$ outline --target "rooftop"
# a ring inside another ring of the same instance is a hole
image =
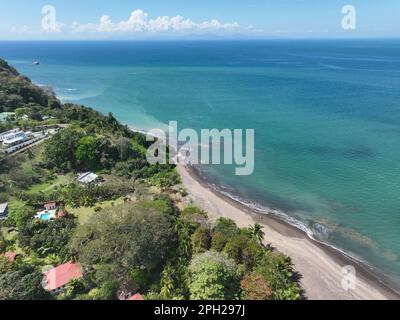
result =
[[[11,130],[0,133],[0,137],[4,138],[6,136],[10,134],[15,133],[21,130],[17,129],[13,129]]]
[[[128,300],[130,300],[143,301],[144,299],[140,293],[138,293],[134,295],[127,299]]]
[[[47,210],[52,210],[57,208],[57,203],[55,202],[49,202],[47,203],[46,203],[42,206]]]
[[[82,278],[83,276],[82,268],[80,264],[75,264],[72,261],[61,265],[55,268],[51,269],[44,273],[45,279],[45,290],[50,291],[56,290],[68,284],[71,280],[78,279]]]
[[[6,144],[13,144],[17,142],[25,140],[26,137],[20,136],[18,137],[17,137],[10,139],[5,139],[4,142]]]
[[[16,252],[7,252],[3,255],[11,262],[14,262],[16,258],[17,254]]]
[[[87,172],[78,176],[78,181],[82,183],[88,184],[95,181],[98,177],[99,176],[92,172]]]
[[[1,203],[0,206],[0,214],[2,214],[6,211],[8,207],[8,203]]]

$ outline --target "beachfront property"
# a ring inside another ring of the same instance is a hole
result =
[[[70,262],[63,264],[44,272],[44,280],[43,278],[44,289],[52,294],[56,294],[61,292],[65,290],[68,283],[76,279],[81,279],[83,276],[83,270],[81,265],[77,263],[70,261]]]
[[[83,173],[79,175],[78,176],[77,181],[82,184],[87,185],[95,184],[98,179],[98,175],[92,172],[85,172],[87,173]]]
[[[1,203],[0,206],[0,220],[6,219],[8,215],[8,203]]]

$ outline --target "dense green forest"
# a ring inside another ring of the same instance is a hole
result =
[[[52,125],[61,128],[54,135],[24,152],[14,155],[0,155],[0,201],[9,203],[9,217],[2,221],[0,227],[0,299],[117,300],[121,292],[140,293],[146,299],[239,299],[260,300],[301,299],[301,293],[290,258],[263,244],[263,230],[259,224],[240,229],[229,219],[210,220],[205,212],[196,207],[190,200],[173,165],[150,165],[146,160],[146,150],[149,145],[144,136],[131,130],[116,120],[112,114],[104,115],[88,107],[59,102],[51,90],[37,87],[0,58],[0,112],[15,112],[0,124],[0,132],[16,127],[31,130]],[[85,274],[82,278],[71,281],[63,291],[51,295],[42,288],[43,271],[46,266],[56,266],[71,260],[82,265]],[[69,213],[61,218],[45,221],[35,218],[36,209],[46,202],[60,202],[62,211]],[[99,177],[100,183],[88,187],[75,181],[79,172],[94,171]],[[16,259],[11,261],[4,253],[16,252]]]

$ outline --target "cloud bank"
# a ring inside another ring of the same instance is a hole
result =
[[[149,18],[149,14],[140,9],[137,9],[132,12],[128,20],[113,22],[108,15],[104,15],[100,18],[98,23],[90,23],[82,24],[75,21],[72,25],[72,32],[77,33],[83,33],[87,32],[96,33],[150,33],[169,32],[182,33],[189,32],[194,33],[198,32],[202,33],[220,31],[232,31],[237,30],[241,27],[237,22],[229,23],[222,23],[216,19],[200,22],[196,22],[178,15],[173,17],[165,16],[161,16],[153,19]]]

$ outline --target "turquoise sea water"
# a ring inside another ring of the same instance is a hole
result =
[[[256,133],[255,173],[247,177],[237,177],[230,166],[202,167],[204,174],[221,189],[233,196],[264,209],[270,207],[276,208],[295,219],[316,238],[348,252],[373,266],[390,278],[398,288],[400,281],[400,40],[347,40],[343,41],[265,41],[243,42],[212,41],[192,42],[0,42],[0,55],[38,84],[52,86],[61,98],[93,107],[105,113],[113,112],[119,120],[134,126],[147,129],[165,125],[171,120],[178,120],[180,128],[254,128]],[[40,60],[40,66],[31,65],[33,60]]]

